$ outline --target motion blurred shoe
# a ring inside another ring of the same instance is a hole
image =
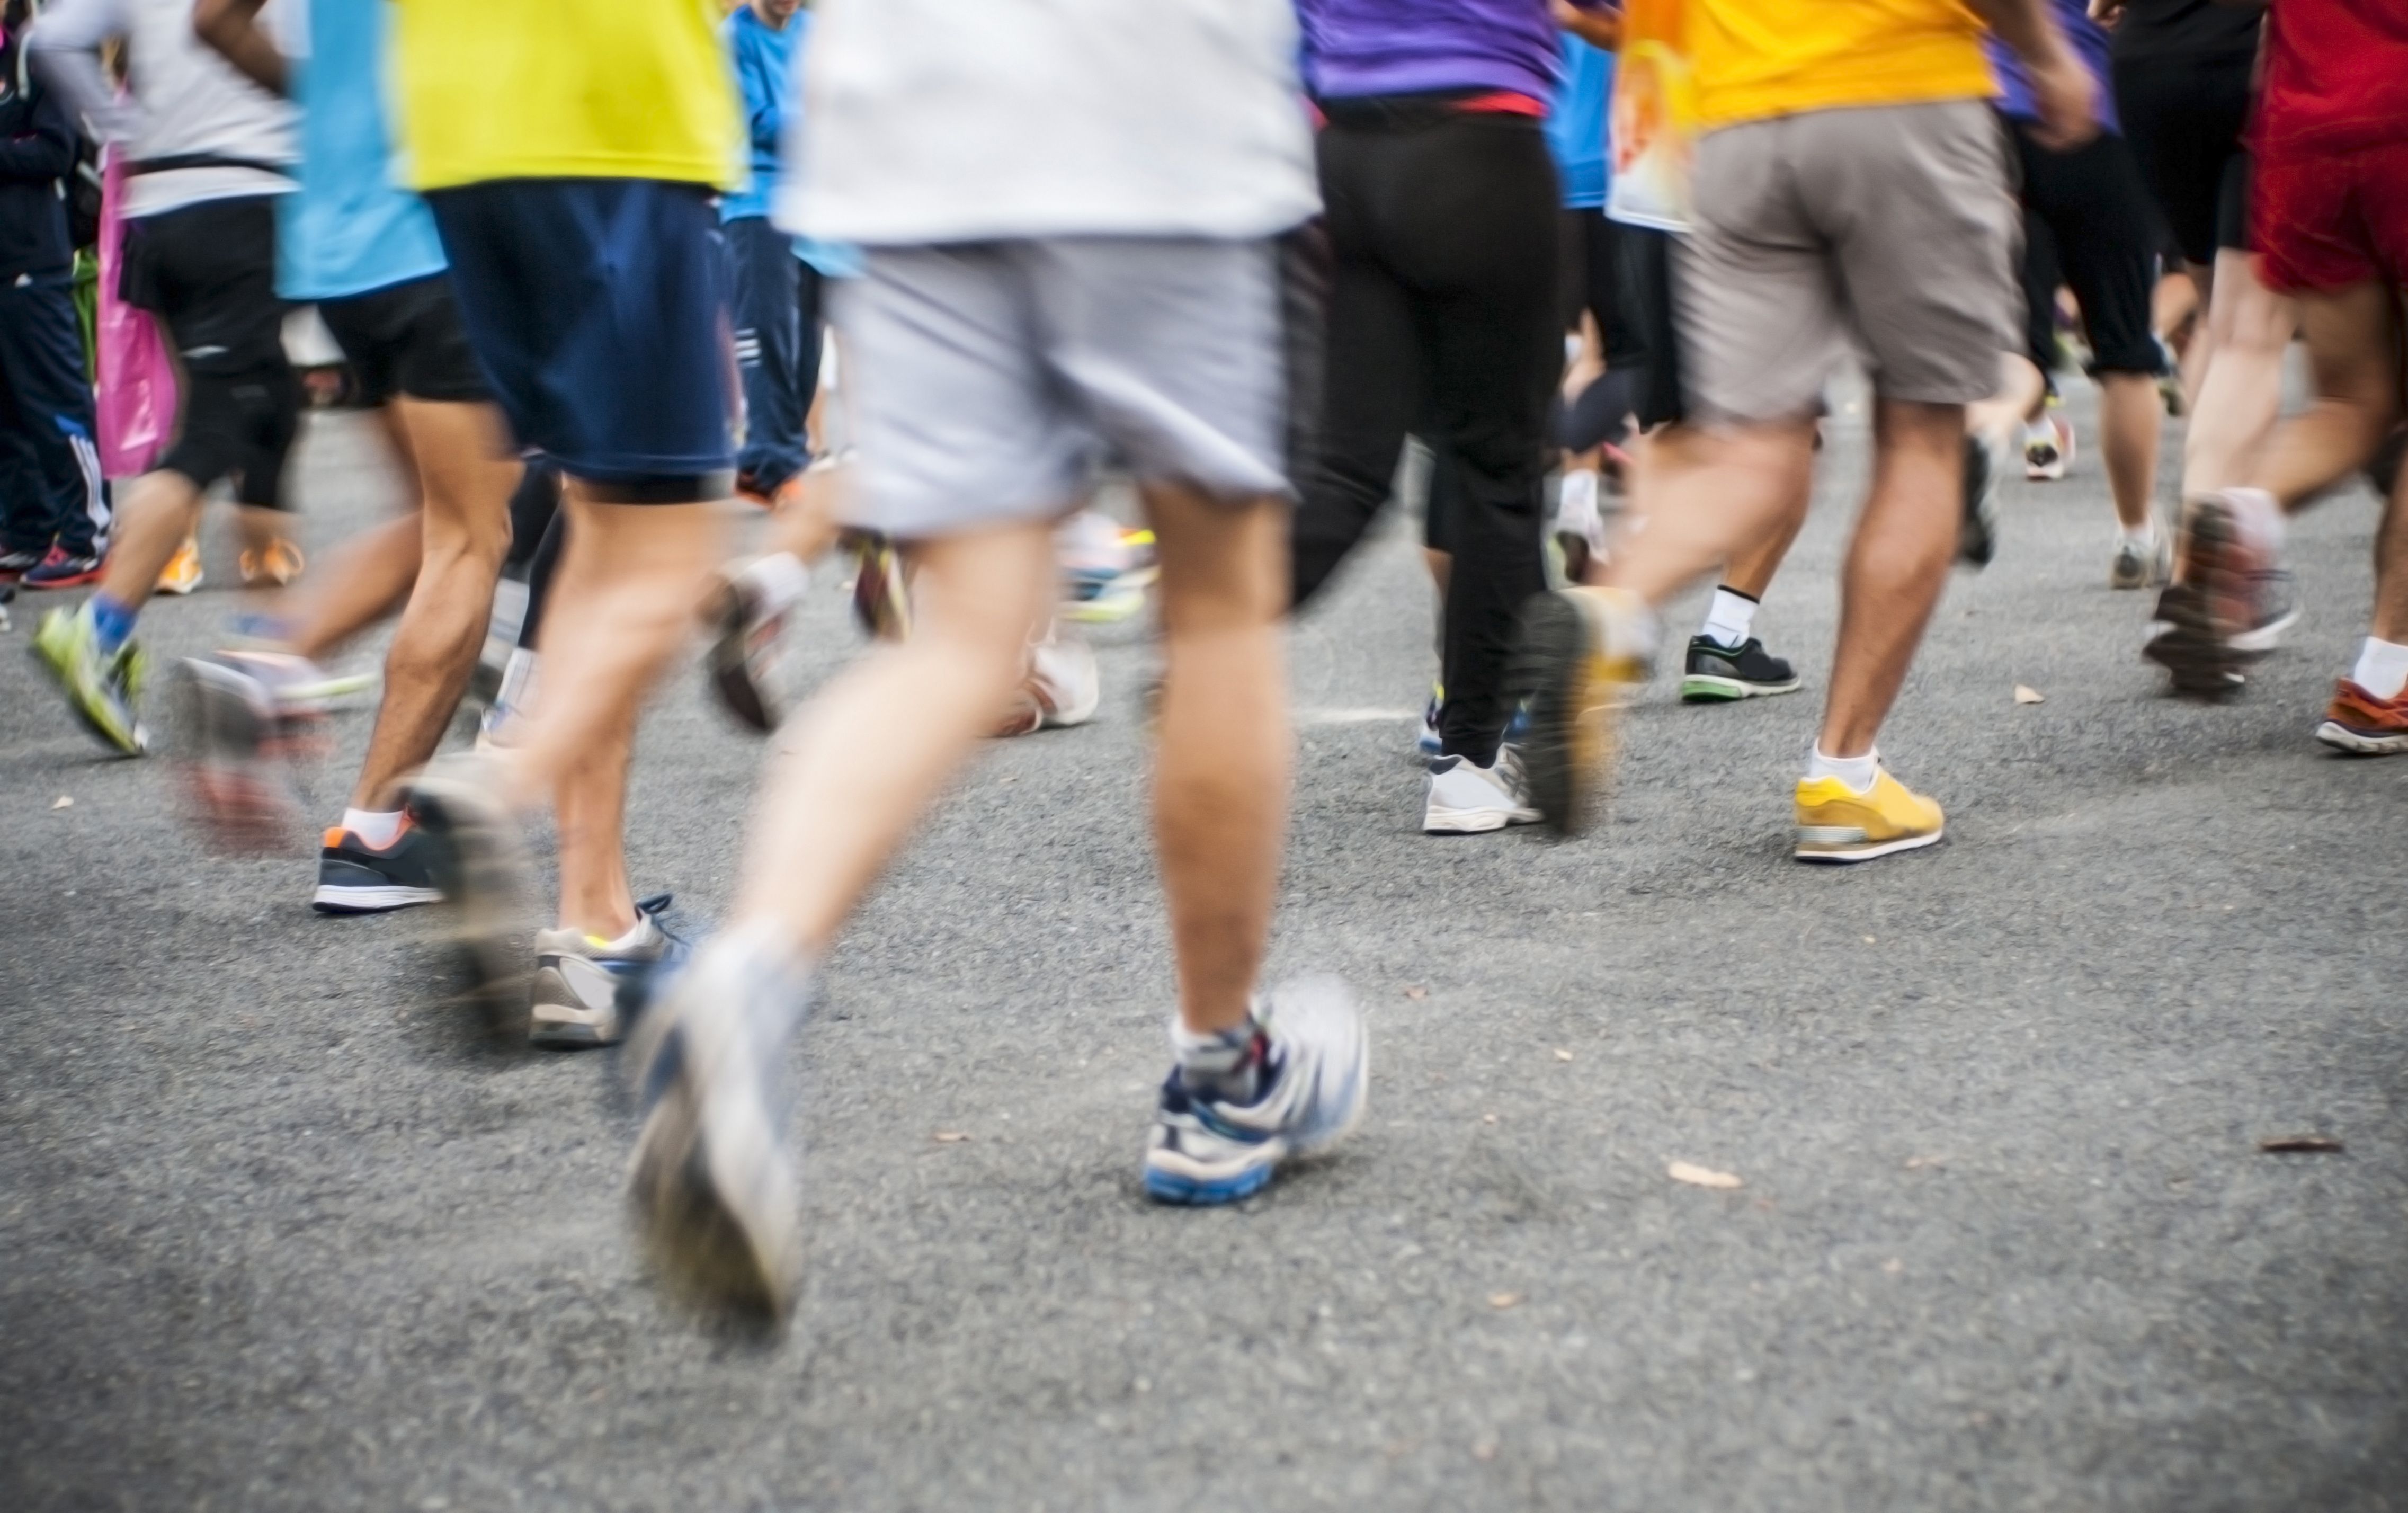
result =
[[[797,1173],[784,1136],[789,1116],[781,1091],[784,1044],[810,992],[811,976],[759,940],[738,934],[714,939],[671,979],[637,1025],[632,1049],[644,1117],[627,1178],[631,1214],[646,1252],[671,1293],[715,1314],[771,1328],[784,1318],[801,1275]]]
[[[1653,650],[1653,615],[1644,603],[1627,590],[1578,587],[1534,596],[1525,606],[1508,673],[1509,694],[1524,706],[1529,723],[1520,749],[1528,800],[1555,833],[1570,836],[1584,828],[1611,776],[1613,712],[1623,688],[1644,680]]]
[[[856,571],[853,588],[853,603],[856,620],[866,633],[878,640],[901,641],[909,636],[910,617],[908,586],[902,555],[886,538],[868,532],[848,532],[841,543],[855,556]]]
[[[204,580],[204,572],[196,539],[188,537],[162,571],[154,591],[161,594],[182,596],[194,593]]]
[[[2315,732],[2316,740],[2341,752],[2361,756],[2408,754],[2408,691],[2394,699],[2381,699],[2352,680],[2340,680],[2325,718]]]
[[[1879,770],[1872,787],[1861,794],[1835,776],[1799,780],[1796,792],[1797,856],[1799,860],[1821,863],[1854,863],[1933,844],[1942,838],[1944,817],[1939,804],[1906,788],[1884,770]]]
[[[234,854],[264,854],[280,850],[296,828],[297,806],[275,759],[280,721],[272,692],[240,667],[215,658],[187,658],[178,665],[177,687],[180,737],[177,743],[188,812],[195,827],[216,849]]]
[[[1791,693],[1802,684],[1791,664],[1766,652],[1759,639],[1751,637],[1737,649],[1700,634],[1689,641],[1681,693],[1683,702],[1698,703],[1730,701]]]
[[[768,609],[759,587],[739,574],[723,575],[714,587],[708,618],[713,636],[705,659],[710,684],[723,708],[746,728],[764,735],[775,731],[788,711],[782,688],[781,648],[787,614]]]
[[[2170,532],[2159,527],[2145,544],[2125,538],[2119,541],[2111,569],[2110,587],[2115,590],[2138,590],[2165,585],[2171,577],[2172,549]]]
[[[2052,411],[2027,425],[2024,442],[2025,476],[2028,482],[2052,482],[2063,480],[2074,457],[2076,434],[2071,422]]]
[[[0,582],[17,582],[25,574],[42,564],[50,549],[15,549],[0,552]]]
[[[1591,565],[1602,565],[1606,558],[1606,528],[1600,504],[1599,474],[1591,471],[1576,470],[1564,473],[1552,532],[1562,557],[1564,580],[1570,584],[1582,584]]]
[[[444,897],[437,875],[437,843],[405,813],[402,829],[385,847],[371,846],[355,833],[337,826],[324,831],[312,905],[318,913],[339,915],[372,914],[441,902]]]
[[[1283,983],[1257,1001],[1254,1012],[1254,1097],[1240,1104],[1191,1085],[1176,1065],[1160,1088],[1155,1121],[1143,1167],[1144,1190],[1158,1203],[1202,1205],[1235,1202],[1262,1189],[1282,1161],[1325,1149],[1354,1131],[1368,1102],[1369,1036],[1360,1010],[1343,982],[1326,974]]]
[[[532,895],[532,867],[516,816],[499,796],[505,791],[502,770],[494,758],[474,754],[438,756],[409,782],[408,812],[432,844],[427,854],[426,873],[449,913],[459,990],[454,1001],[469,1011],[473,1025],[492,1043],[503,1046],[524,1039],[527,968],[516,942],[529,930],[526,901]]]
[[[1528,803],[1519,757],[1512,746],[1501,744],[1490,767],[1480,767],[1462,756],[1440,756],[1429,762],[1423,831],[1426,834],[1475,834],[1539,822],[1541,814]]]
[[[244,586],[254,588],[265,586],[283,587],[297,580],[306,569],[306,561],[300,548],[289,539],[278,538],[258,552],[245,550],[238,556],[238,566]]]
[[[1440,724],[1444,699],[1443,684],[1434,683],[1423,713],[1417,742],[1417,752],[1425,759],[1434,759],[1441,754],[1443,745]]]
[[[27,590],[57,590],[85,585],[97,582],[103,574],[103,559],[96,555],[72,555],[55,544],[36,566],[22,573],[22,583]]]
[[[993,733],[999,738],[1016,737],[1042,729],[1076,727],[1092,719],[1100,702],[1100,675],[1092,647],[1075,636],[1059,636],[1050,628],[1045,639],[1028,649],[1028,670],[1020,692]]]
[[[1968,433],[1963,443],[1963,492],[1957,560],[1977,569],[1985,567],[1995,556],[1997,542],[1996,492],[2004,468],[1989,439]]]
[[[572,929],[538,930],[535,938],[536,972],[530,993],[530,1044],[546,1048],[573,1049],[616,1045],[624,1034],[629,1003],[641,1001],[653,975],[681,960],[686,947],[661,926],[658,919],[674,900],[665,894],[637,901],[638,924],[628,937],[610,942]]]
[[[141,686],[148,664],[137,643],[129,640],[114,656],[102,651],[87,603],[75,610],[56,609],[41,616],[32,646],[36,656],[59,686],[73,712],[93,734],[123,756],[140,756],[149,749],[149,732],[138,718]]]
[[[1146,591],[1158,578],[1154,534],[1143,528],[1126,528],[1099,512],[1088,511],[1074,516],[1056,532],[1057,553],[1063,582],[1062,616],[1081,623],[1106,624],[1125,621],[1142,608]]]
[[[2176,693],[2215,699],[2243,685],[2246,663],[2271,650],[2299,615],[2288,575],[2242,529],[2235,500],[2220,493],[2204,497],[2195,506],[2184,541],[2179,581],[2161,594],[2143,656],[2168,669]]]

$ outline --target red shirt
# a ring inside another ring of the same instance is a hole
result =
[[[2408,139],[2408,0],[2274,0],[2271,7],[2255,144],[2259,152],[2333,152]]]

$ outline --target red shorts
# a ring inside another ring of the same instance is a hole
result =
[[[2344,152],[2268,151],[2257,157],[2252,193],[2252,231],[2267,285],[2281,293],[2328,292],[2375,280],[2408,289],[2408,143],[2397,142]]]

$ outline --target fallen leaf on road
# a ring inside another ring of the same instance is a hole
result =
[[[1503,1291],[1490,1294],[1487,1300],[1492,1308],[1502,1309],[1511,1308],[1523,1301],[1522,1295],[1516,1292]]]
[[[2324,1134],[2303,1133],[2268,1137],[2259,1142],[2260,1151],[2271,1153],[2336,1153],[2344,1150],[2344,1143],[2339,1138]]]
[[[1881,1270],[1885,1274],[1896,1275],[1901,1272],[1903,1268],[1902,1261],[1898,1258],[1889,1258],[1882,1263]]]
[[[952,1131],[939,1131],[934,1133],[934,1139],[937,1143],[947,1144],[968,1142],[971,1137],[968,1132]]]
[[[1738,1189],[1743,1185],[1742,1178],[1735,1174],[1701,1167],[1684,1161],[1675,1160],[1669,1164],[1668,1174],[1674,1181],[1713,1189]]]
[[[56,799],[50,807],[53,811],[62,810],[72,807],[74,800],[70,796],[63,795]]]
[[[1570,1049],[1558,1048],[1554,1053],[1555,1060],[1569,1062],[1574,1059],[1573,1054]]]
[[[1404,996],[1411,1000],[1424,1000],[1428,996],[1426,987],[1419,986],[1408,987],[1404,991]]]
[[[1483,1114],[1483,1122],[1488,1124],[1495,1124],[1498,1122],[1498,1117],[1493,1113]]]
[[[1863,937],[1864,943],[1868,944],[1877,944],[1877,937],[1869,934]]]
[[[2020,705],[2039,704],[2044,702],[2044,695],[2028,685],[2016,684],[2014,689],[2014,701]]]
[[[1944,1164],[1946,1158],[1940,1156],[1915,1156],[1908,1159],[1904,1163],[1905,1170],[1913,1170],[1940,1167]]]
[[[1472,1447],[1472,1453],[1475,1459],[1484,1463],[1494,1459],[1498,1448],[1494,1441],[1483,1441]]]

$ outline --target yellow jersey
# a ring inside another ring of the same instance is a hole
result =
[[[1959,0],[1686,0],[1687,40],[1693,60],[1699,126],[1704,129],[1828,108],[1988,98],[1997,93],[1980,44],[1984,25]]]
[[[743,125],[727,63],[716,32],[721,7],[711,0],[393,0],[397,8],[394,33],[397,125],[408,183],[423,191],[517,177],[648,179],[732,187],[745,180]]]

